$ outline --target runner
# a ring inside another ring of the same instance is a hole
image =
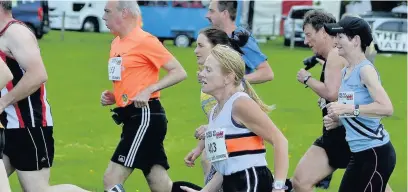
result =
[[[327,33],[333,36],[337,34],[337,46],[339,55],[343,57],[348,61],[348,65],[341,71],[342,79],[337,101],[327,105],[328,113],[324,118],[324,122],[328,130],[332,130],[338,129],[338,125],[342,124],[345,128],[347,141],[352,153],[352,160],[348,165],[339,189],[340,192],[357,191],[364,191],[381,192],[385,190],[388,181],[395,167],[396,161],[396,156],[394,148],[390,141],[390,137],[388,133],[381,122],[381,118],[393,115],[393,106],[386,92],[381,84],[380,76],[373,64],[366,58],[365,53],[366,49],[371,43],[373,39],[371,29],[367,22],[360,18],[354,17],[345,17],[337,23],[333,24],[326,24],[324,27]]]
[[[313,52],[326,59],[321,72],[320,80],[313,79],[309,71],[302,69],[298,72],[297,77],[299,82],[306,85],[310,88],[320,97],[319,102],[319,106],[322,111],[323,116],[327,115],[326,104],[336,100],[341,77],[340,76],[341,70],[348,61],[338,55],[337,48],[335,48],[335,39],[326,33],[323,27],[324,23],[335,23],[336,21],[334,16],[322,10],[313,10],[305,13],[303,28],[305,35],[305,44],[312,48]],[[292,180],[294,188],[296,192],[308,192],[313,191],[314,186],[328,187],[331,178],[331,174],[337,169],[346,167],[350,159],[350,150],[345,139],[345,132],[343,127],[332,131],[328,131],[323,127],[323,135],[317,139],[314,143],[308,150],[299,162],[295,170],[294,176]]]
[[[0,121],[5,127],[5,147],[3,153],[3,163],[9,176],[16,170],[22,190],[30,192],[45,191],[86,191],[74,185],[63,185],[49,186],[50,170],[53,164],[54,152],[53,123],[50,106],[47,100],[47,92],[45,86],[47,79],[47,74],[41,56],[36,37],[30,29],[21,22],[13,19],[12,14],[12,1],[0,1],[0,57],[7,65],[13,75],[14,79],[7,84],[1,91],[0,106]]]
[[[288,166],[288,156],[287,141],[283,134],[276,127],[266,114],[270,108],[264,104],[255,93],[248,81],[244,80],[245,68],[245,64],[240,54],[229,47],[224,45],[216,45],[212,50],[204,65],[204,70],[200,71],[202,86],[202,91],[215,97],[217,101],[216,105],[212,110],[209,116],[209,121],[208,130],[206,131],[205,146],[207,157],[217,170],[217,174],[202,191],[209,191],[208,188],[219,189],[219,184],[215,187],[210,185],[215,181],[222,185],[224,191],[241,191],[245,190],[270,191],[285,191],[286,188],[285,183]],[[274,146],[275,167],[276,173],[274,178],[269,170],[266,166],[264,139]],[[182,188],[187,191],[195,191],[188,188],[184,187]],[[240,86],[244,82],[244,89]],[[205,141],[201,141],[202,146]]]
[[[137,1],[107,1],[103,18],[107,26],[116,37],[111,44],[110,57],[108,65],[109,78],[113,83],[113,91],[104,91],[101,96],[101,104],[104,106],[116,104],[117,107],[113,109],[113,118],[118,125],[123,125],[121,138],[104,175],[104,187],[106,191],[124,191],[123,185],[134,169],[141,169],[152,192],[172,191],[172,187],[180,190],[179,184],[174,185],[167,173],[169,166],[163,144],[167,130],[167,120],[165,111],[160,102],[161,90],[183,81],[186,77],[186,73],[181,65],[157,38],[143,30],[138,19],[141,14]],[[164,69],[169,73],[159,80],[159,69]],[[191,184],[192,188],[196,186]]]
[[[235,39],[229,38],[227,34],[223,31],[219,29],[213,27],[209,27],[202,30],[199,34],[197,40],[197,46],[194,52],[195,52],[197,58],[197,62],[199,66],[199,72],[203,69],[203,65],[206,59],[210,53],[212,48],[216,45],[229,45],[241,54],[244,54],[240,48],[242,46],[246,43],[249,37],[248,33],[240,33],[235,35],[237,35]],[[215,106],[216,102],[215,98],[210,95],[206,94],[201,91],[201,102],[202,108],[204,112],[207,117],[211,109]],[[190,167],[194,166],[194,162],[202,153],[204,148],[200,147],[200,143],[199,141],[197,147],[192,150],[185,158],[186,165]],[[201,161],[205,177],[205,185],[209,182],[215,173],[215,168],[210,166],[209,162],[202,157]],[[205,131],[207,125],[203,125],[197,131],[195,135],[199,140],[204,139]],[[199,82],[201,81],[201,77],[198,77]]]
[[[251,35],[247,38],[239,37],[243,34],[250,34],[247,30],[241,27],[237,27],[235,24],[235,21],[237,13],[237,8],[238,4],[237,1],[222,1],[212,0],[210,3],[208,12],[206,16],[209,20],[212,26],[219,29],[223,30],[228,36],[240,43],[240,49],[242,50],[246,68],[245,73],[245,79],[252,84],[265,83],[265,82],[273,80],[274,74],[267,60],[267,58],[261,51],[254,37]],[[202,158],[201,162],[206,180],[207,182],[209,180],[214,172],[214,168],[211,175],[209,174],[211,169],[210,164],[208,161]],[[196,137],[198,137],[199,133],[204,133],[205,129],[207,125],[201,125],[196,131]],[[206,101],[202,99],[202,101]],[[205,151],[204,154],[205,157]]]
[[[261,51],[257,43],[255,38],[251,35],[245,45],[241,47],[244,54],[243,58],[246,64],[245,79],[252,84],[262,83],[273,80],[274,74],[267,60],[267,58]],[[249,33],[245,28],[235,26],[235,21],[237,13],[238,3],[237,1],[225,1],[211,0],[206,18],[210,21],[211,25],[224,31],[232,38],[237,38],[234,34],[238,34],[241,32]]]
[[[3,160],[3,150],[5,146],[4,126],[0,123],[0,191],[3,192],[11,192],[11,190],[6,170],[4,166]],[[0,87],[1,89],[5,87],[7,83],[13,79],[13,76],[6,63],[5,64],[3,60],[0,60]],[[1,114],[4,111],[0,111]]]

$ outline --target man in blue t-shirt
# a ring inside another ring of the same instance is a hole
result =
[[[262,83],[270,81],[274,78],[274,74],[267,60],[267,58],[261,51],[254,37],[251,34],[247,42],[241,48],[244,53],[243,58],[246,64],[246,73],[245,78],[249,83],[254,84]],[[210,22],[213,26],[224,30],[229,36],[236,37],[232,34],[237,34],[243,32],[249,33],[246,29],[236,26],[235,21],[237,13],[238,1],[222,1],[212,0],[209,6],[209,9],[206,17]]]

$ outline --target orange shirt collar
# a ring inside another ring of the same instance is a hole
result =
[[[138,24],[133,30],[124,37],[119,40],[123,41],[129,38],[133,37],[137,37],[139,33],[140,34],[142,31],[142,29]]]

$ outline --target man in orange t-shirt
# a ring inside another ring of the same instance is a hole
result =
[[[117,108],[113,109],[113,118],[117,124],[123,124],[121,138],[104,175],[104,187],[106,191],[123,191],[123,184],[134,169],[142,170],[152,191],[170,191],[173,184],[167,173],[169,166],[163,145],[163,141],[167,131],[167,119],[163,108],[159,100],[160,96],[160,90],[171,86],[180,82],[186,78],[186,73],[181,65],[156,37],[141,29],[139,17],[140,9],[136,1],[108,1],[105,7],[105,13],[103,17],[107,26],[116,37],[112,42],[108,67],[109,80],[113,81],[113,91],[104,91],[100,99],[103,106],[117,104]],[[162,67],[168,72],[166,76],[159,80],[159,72]]]

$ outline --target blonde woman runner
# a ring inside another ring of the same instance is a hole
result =
[[[220,189],[221,183],[224,191],[232,191],[237,192],[250,190],[251,191],[264,191],[283,192],[287,188],[285,184],[288,168],[288,143],[286,138],[270,119],[267,114],[269,107],[262,102],[248,82],[244,79],[245,69],[245,64],[240,54],[228,46],[222,45],[216,45],[212,50],[205,63],[204,68],[200,73],[202,85],[202,91],[207,94],[211,95],[218,101],[209,116],[209,123],[208,128],[205,134],[205,140],[200,143],[205,146],[207,158],[215,168],[217,172],[211,182],[206,185],[202,191],[214,191]],[[273,176],[267,165],[264,141],[265,140],[274,146],[275,168],[275,176]],[[196,191],[188,188],[181,187],[186,191]],[[244,81],[244,90],[241,86],[242,81]]]

